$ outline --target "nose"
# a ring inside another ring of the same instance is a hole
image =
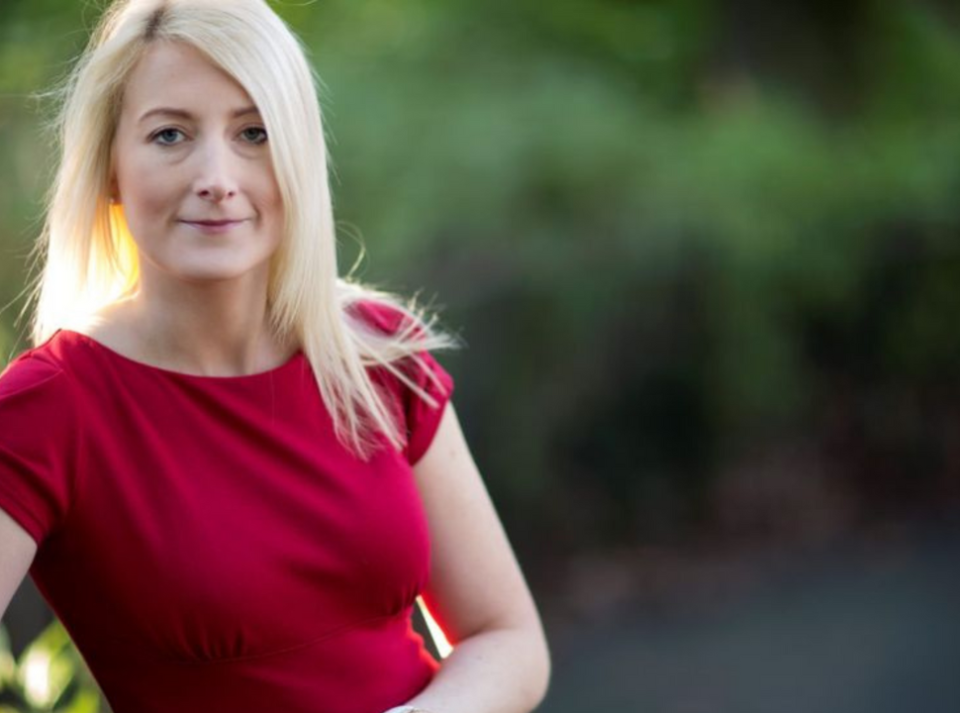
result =
[[[227,188],[217,183],[211,182],[209,186],[198,188],[197,193],[198,197],[214,203],[218,203],[235,195],[235,191]]]
[[[237,192],[237,186],[230,147],[221,141],[211,141],[205,151],[199,152],[199,164],[194,185],[194,192],[200,199],[213,203],[219,203],[235,196]]]

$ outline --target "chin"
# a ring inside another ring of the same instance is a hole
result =
[[[164,276],[192,284],[211,282],[219,282],[244,278],[254,278],[262,272],[265,277],[268,272],[268,261],[254,262],[231,260],[227,259],[216,261],[207,260],[169,266],[163,270]]]

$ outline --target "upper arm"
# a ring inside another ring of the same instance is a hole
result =
[[[37,545],[30,535],[12,518],[0,507],[0,617],[4,614],[11,599],[27,573],[37,551]]]
[[[425,602],[451,642],[455,643],[483,630],[494,628],[529,627],[542,637],[538,613],[506,535],[465,441],[452,404],[448,404],[428,451],[413,467],[428,519],[431,541],[431,566],[429,583],[424,593]]]

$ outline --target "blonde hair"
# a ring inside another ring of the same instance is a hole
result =
[[[179,42],[194,46],[243,86],[258,108],[266,126],[274,169],[284,206],[285,235],[271,262],[267,309],[274,330],[297,340],[309,362],[342,442],[363,458],[371,453],[381,433],[398,449],[405,443],[405,431],[368,374],[367,367],[381,365],[435,407],[437,403],[411,380],[400,362],[409,359],[421,366],[420,351],[454,346],[453,338],[436,330],[417,307],[337,276],[335,233],[322,122],[314,78],[299,41],[263,0],[117,0],[108,8],[67,83],[58,125],[62,160],[49,198],[46,224],[38,246],[43,267],[36,292],[32,336],[35,345],[44,342],[57,330],[87,320],[98,310],[137,291],[139,276],[137,252],[120,207],[109,204],[111,149],[126,79],[148,46],[157,40]],[[389,305],[399,313],[401,325],[396,331],[372,329],[355,309],[358,303],[371,300]]]

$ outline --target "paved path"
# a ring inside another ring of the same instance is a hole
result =
[[[554,643],[554,682],[542,713],[960,713],[960,533],[953,531],[926,534],[893,551],[850,548],[808,561],[779,562],[759,586],[742,596],[712,605],[684,606],[656,612],[641,607],[606,624],[569,633]]]

